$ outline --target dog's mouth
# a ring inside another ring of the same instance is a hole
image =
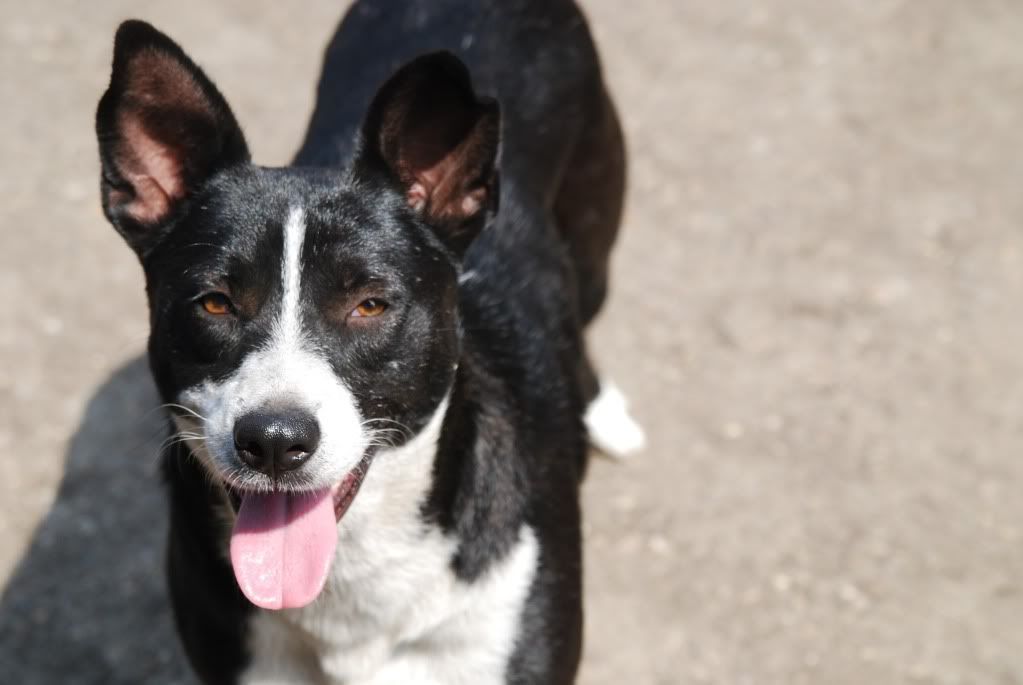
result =
[[[237,514],[230,544],[230,557],[237,582],[244,595],[255,605],[267,609],[298,608],[311,603],[322,591],[333,560],[337,542],[337,525],[353,502],[370,467],[372,457],[368,454],[333,487],[309,491],[274,490],[269,492],[241,491],[229,488],[229,496]]]

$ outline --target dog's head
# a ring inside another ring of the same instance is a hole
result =
[[[269,519],[297,520],[304,509],[327,510],[339,519],[354,495],[378,444],[402,444],[436,414],[451,387],[459,355],[458,274],[460,257],[484,224],[494,199],[499,120],[497,104],[475,95],[465,66],[450,53],[420,57],[397,72],[379,91],[365,116],[354,158],[346,169],[263,168],[251,164],[244,137],[226,102],[204,73],[168,38],[143,22],[126,22],[116,34],[111,85],[100,101],[96,122],[102,165],[102,201],[106,216],[139,257],[145,271],[151,316],[150,360],[160,393],[173,408],[175,422],[211,475],[235,496],[241,526],[247,506],[255,533],[274,527]],[[262,598],[238,576],[249,597],[267,606],[300,604],[311,598]]]

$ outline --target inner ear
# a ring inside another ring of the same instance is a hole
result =
[[[125,87],[115,115],[114,127],[115,135],[111,157],[119,176],[125,182],[112,189],[109,201],[134,220],[145,223],[157,222],[169,213],[172,203],[182,199],[186,193],[186,178],[204,175],[200,160],[190,159],[189,136],[184,135],[188,119],[201,128],[204,103],[196,97],[197,86],[184,69],[167,55],[154,51],[141,53],[126,66]],[[192,163],[193,169],[185,169],[188,162]]]
[[[471,91],[460,91],[455,82],[441,81],[415,88],[404,94],[407,100],[388,111],[381,132],[381,147],[404,188],[409,205],[436,220],[465,220],[482,211],[487,198],[496,152],[498,118],[496,104],[476,101]]]
[[[109,219],[137,250],[142,249],[156,231],[152,228],[168,220],[183,201],[217,170],[249,160],[243,135],[226,102],[206,76],[173,41],[144,22],[132,21],[123,23],[116,36],[111,82],[98,107],[96,125],[103,168],[103,205]]]
[[[440,231],[442,238],[459,239],[471,236],[486,208],[494,200],[496,159],[499,141],[499,109],[495,100],[477,97],[472,87],[468,71],[461,61],[449,53],[435,53],[415,60],[396,73],[379,92],[370,109],[364,129],[364,155],[377,156],[400,186],[409,205]]]

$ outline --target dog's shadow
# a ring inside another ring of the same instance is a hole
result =
[[[71,441],[62,482],[52,508],[40,526],[0,598],[0,679],[3,683],[101,685],[156,683],[194,684],[175,635],[166,594],[163,563],[166,528],[166,506],[157,471],[156,454],[165,430],[157,399],[144,359],[136,359],[118,371],[91,397],[83,420]]]

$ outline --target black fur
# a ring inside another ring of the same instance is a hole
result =
[[[161,395],[172,403],[183,388],[229,375],[270,332],[269,314],[282,295],[276,286],[286,208],[297,197],[306,209],[303,321],[369,419],[394,419],[418,431],[449,386],[453,388],[424,515],[461,541],[451,565],[459,578],[471,583],[507,552],[525,521],[538,533],[541,555],[515,652],[507,670],[507,683],[571,683],[581,649],[582,605],[578,484],[585,468],[586,444],[581,415],[597,389],[580,334],[605,297],[608,254],[620,216],[624,177],[622,140],[586,25],[574,3],[563,0],[364,0],[353,5],[328,47],[312,120],[292,168],[268,169],[250,165],[243,137],[227,105],[211,83],[172,41],[141,22],[126,22],[117,33],[112,81],[97,113],[106,215],[138,253],[146,272],[151,315],[150,362]],[[252,608],[241,594],[222,555],[223,528],[215,512],[226,498],[179,445],[163,461],[171,499],[170,579],[179,631],[195,668],[206,683],[229,683],[246,663],[244,625]],[[419,214],[408,205],[416,174],[445,151],[404,147],[399,139],[430,120],[431,140],[476,137],[459,163],[471,168],[450,192],[484,198],[478,213],[436,194]],[[184,111],[169,98],[150,98],[144,108],[125,94],[156,86],[132,82],[128,63],[145,50],[168,56],[166,80],[178,88],[195,84]],[[146,130],[143,140],[173,162],[140,181],[122,117],[135,114]],[[357,329],[339,323],[351,308],[370,294],[389,302],[388,314]],[[235,316],[214,319],[197,307],[195,298],[213,288],[231,291]]]

